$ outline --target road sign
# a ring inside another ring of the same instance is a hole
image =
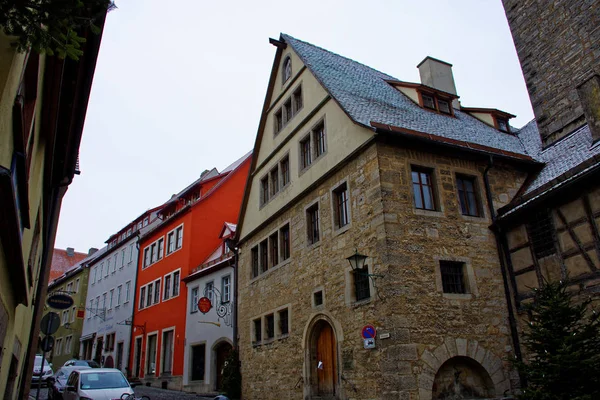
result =
[[[49,312],[42,318],[41,325],[41,332],[47,335],[51,335],[55,333],[58,329],[60,325],[60,318],[58,314],[54,312]]]
[[[198,309],[204,314],[206,314],[212,308],[212,304],[210,299],[207,297],[202,297],[198,302]]]
[[[60,293],[55,293],[57,294],[52,294],[48,297],[47,302],[48,306],[55,309],[62,310],[68,309],[73,306],[74,302],[73,298],[69,295]]]
[[[374,326],[370,325],[365,325],[367,326],[364,326],[361,333],[363,338],[366,339],[375,338],[376,336],[376,330]]]
[[[364,348],[367,349],[372,349],[376,348],[375,341],[375,339],[373,338],[365,338],[364,341]]]
[[[53,348],[54,344],[54,337],[52,336],[46,336],[42,339],[40,346],[42,351],[46,352],[50,352]]]

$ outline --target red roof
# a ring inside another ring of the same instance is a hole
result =
[[[59,249],[55,248],[53,252],[52,258],[51,269],[49,278],[49,282],[59,277],[64,274],[67,270],[87,257],[88,257],[88,253],[73,252],[71,256],[68,254],[67,250]]]

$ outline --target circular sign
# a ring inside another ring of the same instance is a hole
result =
[[[46,352],[50,352],[53,348],[54,344],[54,337],[52,336],[45,336],[42,340],[40,346],[42,351]]]
[[[365,325],[367,326],[364,326],[361,333],[363,338],[366,339],[375,338],[376,334],[376,330],[374,326],[370,325]]]
[[[207,297],[203,297],[199,299],[198,304],[198,309],[204,314],[206,314],[212,308],[212,304],[210,299]]]
[[[58,314],[54,312],[48,312],[42,319],[40,328],[42,333],[46,335],[50,335],[55,333],[58,329],[60,325],[60,318]]]
[[[53,294],[48,297],[47,302],[48,306],[55,309],[62,310],[68,309],[73,306],[74,302],[71,296],[64,294]]]

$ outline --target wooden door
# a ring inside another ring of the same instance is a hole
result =
[[[337,371],[336,364],[336,347],[334,335],[331,325],[325,323],[322,326],[317,339],[316,354],[317,352],[317,366],[318,394],[319,396],[330,395],[335,395],[336,391],[336,375]]]
[[[223,344],[219,345],[216,351],[216,369],[217,367],[216,376],[217,376],[216,387],[217,390],[221,390],[223,382],[223,371],[225,364],[225,362],[232,348],[231,344],[225,343],[221,343]]]

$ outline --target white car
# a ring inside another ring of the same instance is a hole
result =
[[[105,400],[120,399],[124,393],[135,394],[126,378],[120,370],[112,368],[92,368],[94,369],[77,370],[72,372],[68,379],[63,395],[63,400]]]
[[[33,387],[36,387],[37,383],[41,380],[43,384],[47,384],[49,379],[54,373],[52,369],[52,364],[45,360],[44,361],[43,371],[42,368],[42,364],[43,356],[38,353],[35,357],[33,374],[32,379]]]

